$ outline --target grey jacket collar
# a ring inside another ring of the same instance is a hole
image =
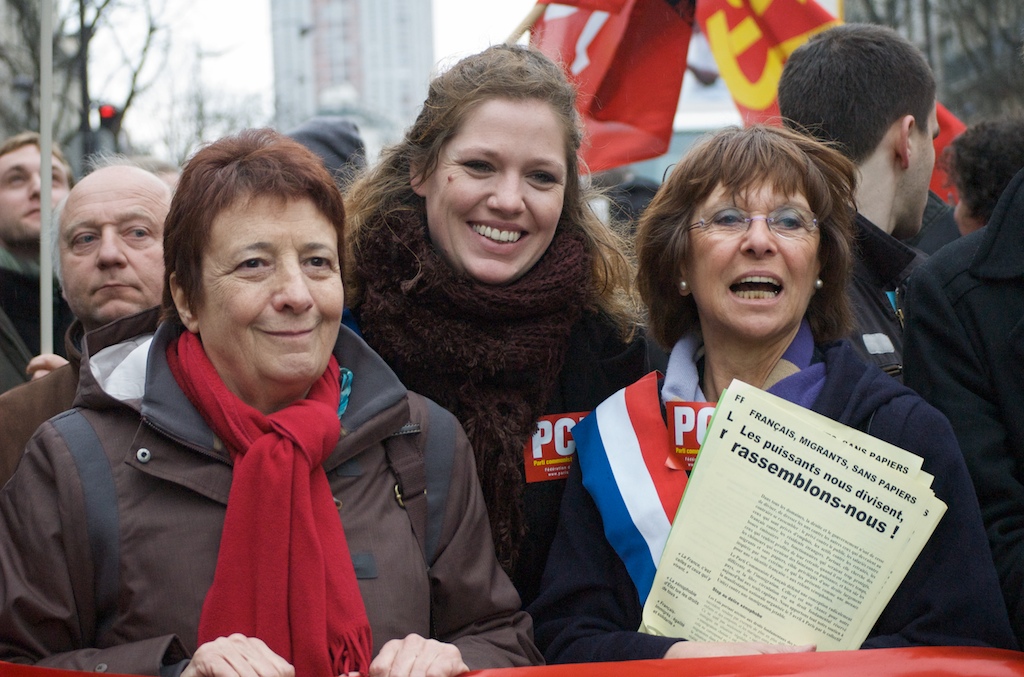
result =
[[[178,386],[169,369],[165,355],[168,344],[176,338],[183,329],[178,325],[165,322],[157,325],[157,308],[115,322],[87,335],[83,365],[88,366],[89,355],[156,330],[149,348],[145,372],[144,393],[140,401],[119,403],[136,409],[147,423],[163,434],[196,450],[227,458],[209,427]],[[366,445],[389,436],[408,421],[407,391],[385,362],[348,328],[342,326],[333,352],[340,365],[353,371],[353,383],[348,406],[341,419],[344,432],[338,448],[324,466],[330,468],[344,461]],[[92,408],[107,408],[118,402],[106,393],[89,369],[85,367],[75,404]]]

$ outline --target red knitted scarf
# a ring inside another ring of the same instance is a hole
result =
[[[214,579],[202,608],[198,644],[234,633],[260,638],[276,653],[293,664],[299,677],[321,677],[368,670],[372,649],[371,632],[341,522],[321,463],[333,451],[341,432],[336,410],[339,402],[339,368],[334,356],[305,399],[267,416],[238,399],[223,383],[195,334],[185,331],[165,352],[171,372],[180,387],[230,453],[235,464]]]

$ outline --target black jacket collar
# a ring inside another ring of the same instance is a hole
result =
[[[875,279],[875,284],[884,289],[895,289],[906,276],[906,271],[919,257],[923,260],[925,256],[921,252],[898,240],[875,225],[861,214],[857,213],[855,221],[855,236],[854,240],[855,258]]]

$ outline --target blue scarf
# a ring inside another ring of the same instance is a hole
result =
[[[800,371],[779,381],[769,388],[769,392],[806,408],[811,408],[823,388],[825,376],[825,363],[814,361],[814,341],[809,324],[806,319],[801,322],[799,330],[781,359],[790,363]],[[701,389],[697,363],[703,358],[703,341],[698,333],[692,332],[679,339],[671,352],[662,391],[662,401],[677,400],[692,402],[707,401]]]

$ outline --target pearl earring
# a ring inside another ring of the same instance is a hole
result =
[[[814,286],[816,290],[820,290],[822,289],[824,285],[823,281],[819,278],[815,281],[815,282]]]
[[[685,294],[688,292],[688,283],[684,280],[680,280],[679,285],[678,284],[680,293]]]

